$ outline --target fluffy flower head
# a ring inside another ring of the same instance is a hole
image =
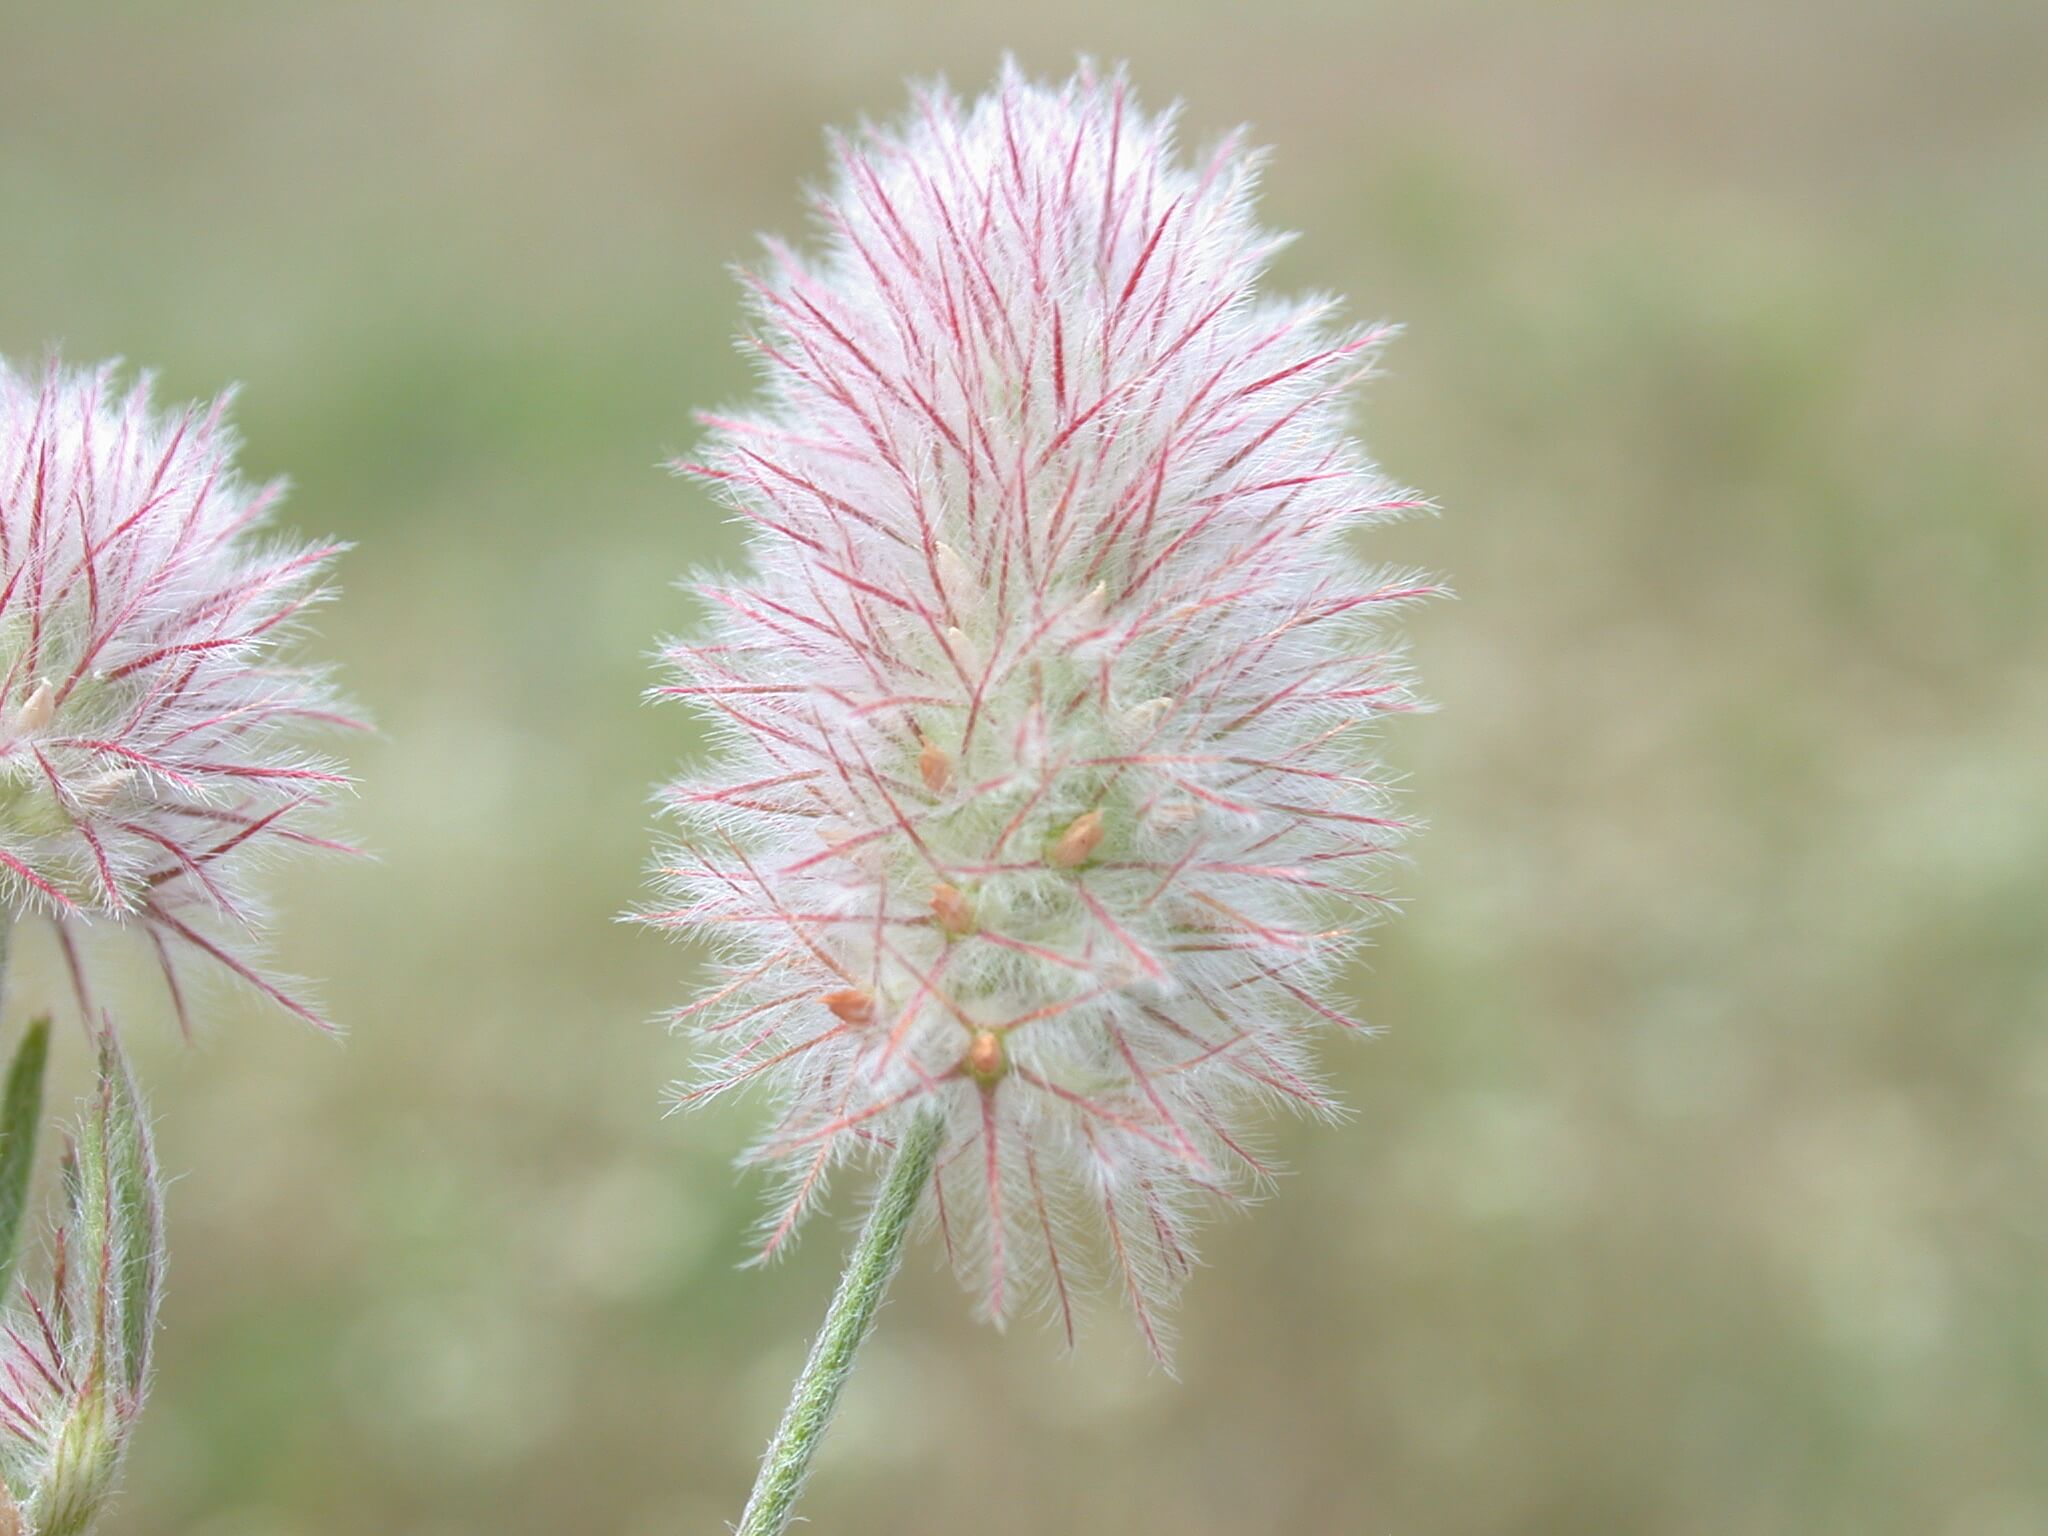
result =
[[[915,1115],[944,1119],[932,1210],[956,1265],[997,1321],[1035,1292],[1067,1320],[1078,1275],[1106,1268],[1162,1353],[1159,1304],[1189,1270],[1192,1210],[1254,1189],[1268,1169],[1243,1124],[1264,1101],[1328,1109],[1307,1051],[1314,1026],[1347,1022],[1324,994],[1375,895],[1372,874],[1397,830],[1365,754],[1371,719],[1408,701],[1373,620],[1426,587],[1353,565],[1348,532],[1415,504],[1383,483],[1345,430],[1348,397],[1384,332],[1332,330],[1329,304],[1262,298],[1256,282],[1279,241],[1253,219],[1254,158],[1232,140],[1190,164],[1175,149],[1172,117],[1142,113],[1119,75],[1038,87],[1011,69],[973,105],[929,91],[901,124],[839,143],[815,260],[775,246],[751,284],[767,401],[752,415],[716,418],[700,474],[752,528],[753,575],[700,586],[713,612],[709,636],[674,648],[675,693],[709,710],[721,741],[716,769],[667,791],[681,829],[655,920],[718,942],[726,975],[684,1013],[708,1041],[686,1101],[759,1080],[780,1111],[755,1153],[790,1175],[763,1246],[778,1249],[837,1164],[892,1146]]]
[[[253,926],[246,871],[263,851],[324,842],[305,828],[342,776],[289,743],[302,725],[345,723],[321,675],[280,664],[278,652],[298,616],[321,595],[331,549],[277,541],[262,529],[282,488],[245,484],[235,472],[224,398],[210,408],[160,414],[150,408],[147,379],[117,391],[111,366],[84,373],[53,366],[38,380],[0,364],[0,902],[9,918],[39,913],[55,920],[77,973],[75,929],[99,917],[146,931],[178,996],[173,952],[197,953],[224,965],[300,1015],[319,1021],[233,950],[227,936]]]

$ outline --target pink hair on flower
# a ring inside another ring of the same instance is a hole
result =
[[[117,391],[112,365],[81,373],[52,364],[39,381],[0,364],[0,898],[10,919],[38,913],[54,921],[85,1004],[77,934],[99,919],[139,929],[150,939],[183,1019],[180,953],[223,967],[297,1015],[325,1028],[315,1010],[259,970],[236,941],[260,927],[247,876],[263,855],[298,847],[340,848],[317,832],[318,814],[346,779],[336,765],[295,745],[305,728],[348,725],[323,674],[284,660],[297,621],[324,596],[334,546],[306,546],[265,532],[282,485],[249,486],[235,473],[226,402],[161,415],[150,408],[148,379]]]

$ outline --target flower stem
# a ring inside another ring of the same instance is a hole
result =
[[[765,1454],[757,1480],[738,1527],[737,1536],[780,1536],[787,1528],[814,1455],[821,1444],[858,1351],[872,1327],[877,1309],[899,1266],[908,1229],[933,1166],[943,1127],[940,1117],[929,1113],[919,1116],[903,1138],[891,1170],[848,1261],[837,1290],[778,1429]]]

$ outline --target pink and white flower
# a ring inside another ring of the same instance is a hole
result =
[[[1011,68],[973,105],[927,90],[904,122],[839,141],[816,258],[776,246],[749,281],[766,402],[752,413],[715,417],[699,475],[749,524],[754,573],[698,586],[713,614],[704,639],[672,646],[673,694],[707,710],[719,741],[715,768],[665,791],[680,831],[658,874],[668,901],[649,919],[716,945],[722,979],[681,1013],[709,1045],[701,1076],[677,1089],[686,1104],[759,1081],[780,1109],[753,1155],[788,1172],[762,1251],[781,1249],[835,1167],[886,1150],[921,1113],[945,1121],[931,1208],[953,1261],[997,1322],[1037,1292],[1071,1329],[1078,1274],[1101,1266],[1127,1294],[1156,1354],[1168,1350],[1159,1307],[1190,1269],[1195,1208],[1255,1190],[1271,1169],[1245,1124],[1268,1103],[1331,1112],[1309,1050],[1318,1026],[1356,1027],[1331,998],[1332,981],[1382,897],[1377,874],[1401,829],[1369,752],[1373,720],[1412,702],[1378,621],[1430,585],[1355,565],[1349,536],[1419,504],[1384,482],[1347,431],[1351,397],[1388,330],[1334,328],[1332,302],[1261,296],[1260,273],[1283,241],[1253,218],[1256,158],[1233,137],[1192,163],[1176,151],[1173,115],[1142,112],[1120,73],[1040,87]]]
[[[324,596],[334,545],[308,546],[265,530],[282,485],[249,485],[235,472],[225,396],[206,407],[159,413],[150,407],[148,378],[118,389],[112,365],[76,372],[53,363],[38,380],[0,363],[0,910],[9,920],[39,914],[54,921],[84,1000],[77,934],[99,920],[140,929],[154,946],[184,1018],[177,954],[214,961],[311,1023],[323,1023],[312,1007],[260,972],[235,941],[260,927],[247,876],[265,854],[296,847],[339,848],[317,831],[320,811],[346,780],[337,765],[296,745],[305,728],[349,725],[323,673],[285,660],[297,621]]]

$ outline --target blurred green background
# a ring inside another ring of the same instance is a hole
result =
[[[1186,97],[1197,138],[1248,120],[1274,149],[1267,216],[1306,233],[1278,275],[1409,324],[1362,416],[1371,446],[1448,510],[1383,537],[1374,553],[1443,571],[1462,594],[1413,624],[1436,716],[1397,725],[1388,746],[1431,826],[1358,991],[1386,1038],[1329,1048],[1354,1124],[1284,1132],[1295,1173],[1267,1209],[1213,1229],[1184,1311],[1181,1384],[1151,1373],[1112,1300],[1069,1358],[1046,1330],[981,1331],[929,1252],[914,1255],[806,1505],[819,1532],[1556,1533],[2028,1536],[2048,1528],[2048,8],[2015,4],[1105,4],[966,6],[41,3],[0,15],[0,351],[145,362],[180,399],[240,380],[248,468],[293,476],[290,523],[360,541],[317,642],[384,730],[360,749],[356,830],[382,862],[295,868],[278,889],[281,961],[315,977],[352,1038],[337,1049],[223,990],[209,1037],[188,1051],[141,993],[129,1025],[172,1170],[173,1269],[160,1376],[109,1536],[719,1532],[733,1516],[831,1281],[843,1230],[825,1220],[788,1265],[737,1272],[760,1189],[729,1171],[752,1108],[661,1121],[656,1094],[685,1051],[649,1020],[689,988],[688,955],[610,919],[638,896],[650,784],[695,746],[687,711],[640,705],[653,637],[688,621],[670,578],[737,545],[706,496],[655,467],[693,440],[688,411],[745,393],[728,263],[760,228],[799,233],[826,126],[898,110],[906,73],[979,88],[1006,46],[1043,74],[1084,52],[1129,60],[1149,101]],[[64,996],[48,957],[30,950],[14,1009]]]

